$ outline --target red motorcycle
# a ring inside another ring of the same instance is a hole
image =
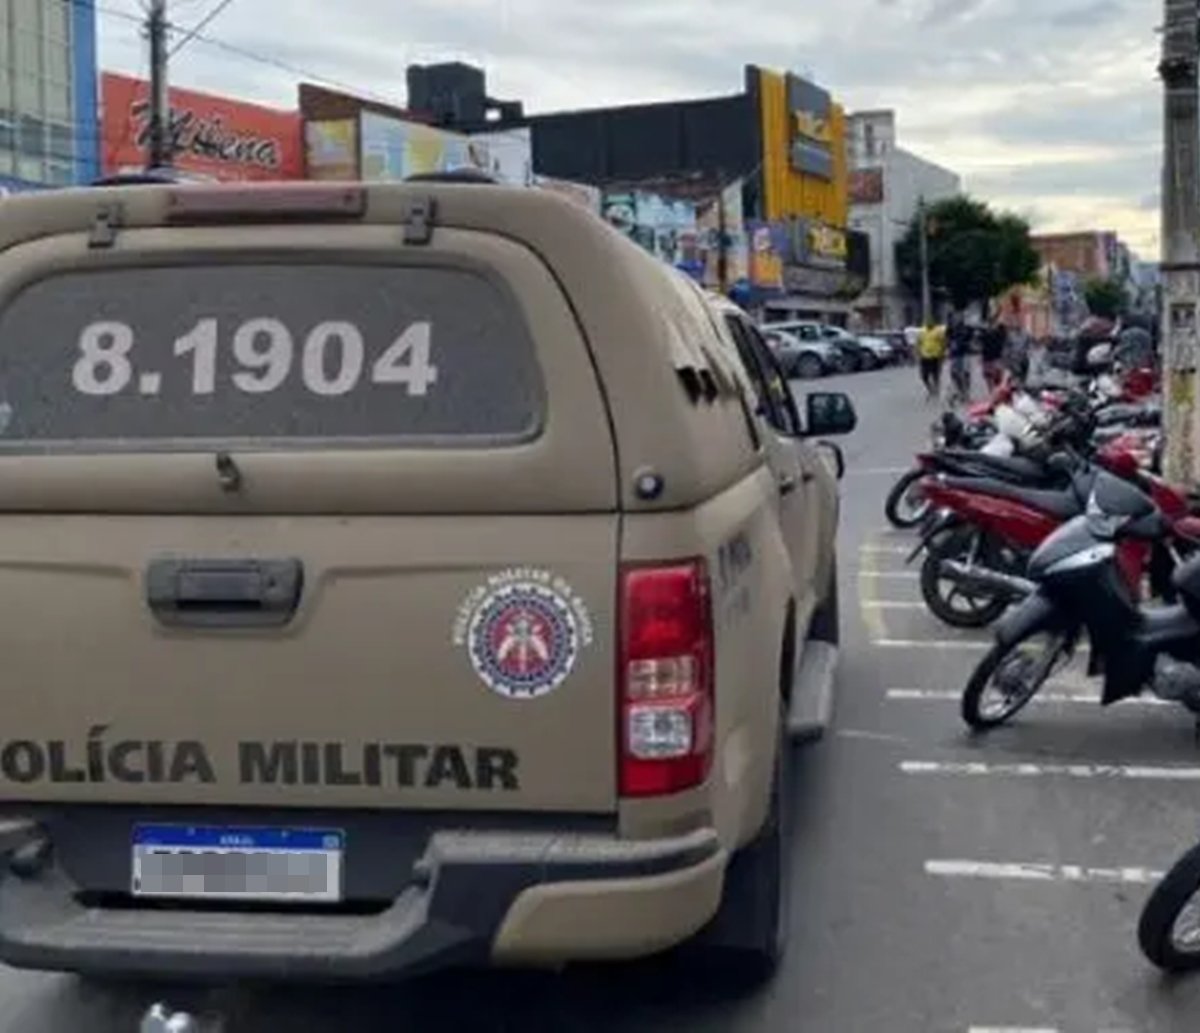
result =
[[[1098,467],[1084,466],[1069,471],[1066,458],[1051,464],[1069,479],[1065,487],[1051,490],[978,477],[958,478],[942,475],[925,479],[922,488],[931,505],[933,514],[909,562],[926,552],[921,571],[921,590],[927,606],[943,623],[962,628],[980,628],[991,624],[1014,602],[1026,596],[1034,586],[1024,577],[1029,557],[1040,544],[1067,521],[1085,512]],[[1170,575],[1183,557],[1200,549],[1200,517],[1192,514],[1192,500],[1184,493],[1142,470],[1133,454],[1113,443],[1097,452],[1098,466],[1134,483],[1149,494],[1167,519],[1169,536],[1158,542],[1129,541],[1123,544],[1118,563],[1136,597],[1141,598],[1143,582],[1148,576],[1152,595],[1169,601],[1175,597]]]

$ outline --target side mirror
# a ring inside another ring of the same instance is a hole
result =
[[[806,398],[806,435],[812,437],[838,436],[852,433],[857,426],[857,417],[853,404],[848,395],[838,392],[817,392],[808,394]]]
[[[816,446],[839,482],[844,478],[846,470],[846,464],[843,450],[836,444],[827,440],[817,441]]]

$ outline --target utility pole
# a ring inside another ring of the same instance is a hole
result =
[[[1198,354],[1197,324],[1200,301],[1200,125],[1197,66],[1200,61],[1200,7],[1197,0],[1166,0],[1160,73],[1164,86],[1164,162],[1162,192],[1163,305],[1161,326],[1164,391],[1167,401],[1165,474],[1172,482],[1194,485],[1197,481],[1196,457],[1198,451],[1196,397]]]
[[[168,25],[166,13],[166,0],[151,0],[146,29],[149,42],[150,62],[150,115],[147,157],[147,169],[169,167],[173,162],[173,152],[168,93]]]
[[[929,261],[928,218],[925,200],[922,195],[918,203],[919,235],[921,275],[921,310],[922,326],[929,326],[932,322],[932,308]]]

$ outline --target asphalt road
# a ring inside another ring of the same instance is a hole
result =
[[[886,530],[881,503],[897,468],[906,466],[935,413],[919,401],[915,373],[905,368],[820,383],[847,389],[859,404],[860,430],[845,442],[850,472],[845,482],[842,531],[843,662],[834,728],[823,743],[803,749],[793,772],[796,824],[791,953],[774,983],[752,993],[669,962],[567,972],[562,975],[454,974],[386,991],[316,989],[195,991],[166,987],[97,988],[67,977],[43,977],[0,970],[0,1033],[127,1033],[151,1000],[222,1012],[225,1032],[358,1033],[401,1030],[539,1031],[636,1030],[940,1033],[1162,1033],[1200,1028],[1200,977],[1171,983],[1141,960],[1134,938],[1136,918],[1154,877],[1199,837],[1200,757],[1188,718],[1171,708],[1130,704],[1106,713],[1077,699],[1088,687],[1069,676],[1050,701],[1032,706],[1012,728],[972,742],[959,723],[956,698],[984,640],[943,628],[920,607],[916,578],[902,567],[906,538]]]

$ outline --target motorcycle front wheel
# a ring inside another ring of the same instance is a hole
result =
[[[1200,844],[1181,857],[1156,887],[1143,907],[1138,926],[1138,942],[1143,955],[1157,967],[1168,972],[1181,972],[1200,969]]]
[[[1007,723],[1034,698],[1050,677],[1070,661],[1072,638],[1067,632],[1038,630],[1006,645],[998,643],[988,652],[973,673],[960,702],[962,719],[975,731],[987,731]]]
[[[968,526],[931,543],[920,573],[920,582],[923,599],[931,612],[944,623],[953,627],[967,629],[984,628],[995,622],[1010,605],[1009,598],[972,589],[963,589],[943,571],[943,563],[954,560],[992,565],[997,564],[999,550],[991,547],[983,533]]]
[[[890,491],[885,503],[885,514],[888,520],[895,528],[908,530],[919,526],[929,512],[930,504],[920,491],[918,486],[925,474],[922,468],[918,467],[902,475]]]

